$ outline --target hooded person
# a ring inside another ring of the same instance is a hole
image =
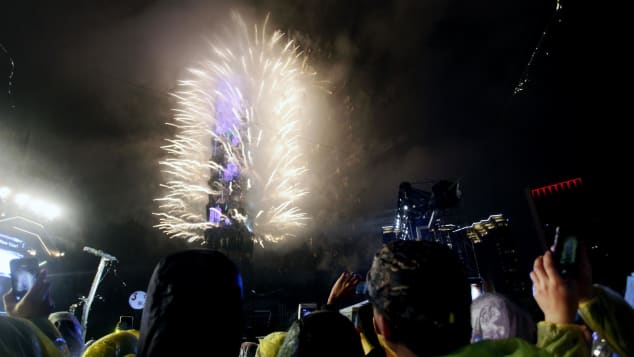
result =
[[[471,343],[483,340],[519,337],[529,342],[535,342],[536,330],[536,324],[528,313],[522,309],[506,297],[500,294],[492,292],[488,292],[481,295],[472,302],[471,307],[471,318],[472,332]]]
[[[59,331],[66,342],[70,353],[70,357],[81,357],[85,348],[82,336],[82,327],[75,315],[67,311],[58,311],[49,315],[49,320],[57,329]]]
[[[149,283],[146,300],[142,315],[138,348],[138,356],[181,356],[193,355],[235,356],[239,354],[244,325],[243,300],[243,288],[241,275],[234,263],[220,252],[206,249],[194,249],[173,254],[162,259],[155,268]]]

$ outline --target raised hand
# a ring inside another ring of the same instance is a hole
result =
[[[328,305],[335,304],[341,301],[341,299],[352,295],[356,287],[361,279],[359,275],[349,272],[343,272],[332,287],[327,303]]]
[[[50,284],[47,280],[47,272],[43,269],[38,275],[36,281],[29,291],[18,301],[15,296],[12,289],[3,296],[5,310],[9,316],[25,318],[30,319],[30,318],[47,317],[53,311],[54,305],[51,298],[50,289]]]
[[[530,275],[533,285],[533,294],[535,299],[545,316],[547,322],[564,324],[573,323],[575,319],[579,299],[576,281],[566,281],[557,271],[553,259],[551,251],[547,251],[544,255],[537,258],[534,263],[534,268]]]

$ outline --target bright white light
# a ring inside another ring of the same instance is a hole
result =
[[[62,211],[60,207],[53,204],[47,204],[44,209],[44,210],[39,213],[43,215],[43,216],[50,220],[52,220],[57,218],[62,215]]]
[[[14,200],[17,205],[22,208],[24,207],[28,204],[31,199],[31,198],[28,194],[20,193],[16,195]]]
[[[0,198],[1,200],[5,200],[9,197],[11,193],[11,189],[8,187],[0,187]]]
[[[472,300],[474,300],[479,297],[482,293],[481,288],[477,285],[479,284],[471,284],[471,294]]]
[[[52,220],[60,216],[62,210],[57,206],[53,204],[38,199],[34,199],[29,202],[29,209],[34,213],[48,219],[48,220]]]
[[[33,213],[46,219],[51,220],[58,218],[62,214],[62,210],[59,206],[38,198],[34,198],[25,193],[17,193],[13,199],[16,205],[21,209],[27,209]],[[0,187],[0,199],[7,199],[11,194],[12,190],[8,187]]]
[[[38,214],[45,209],[45,208],[47,204],[41,200],[39,199],[33,199],[27,202],[28,206],[28,209],[32,212]]]

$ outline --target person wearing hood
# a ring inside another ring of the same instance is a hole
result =
[[[78,357],[82,356],[85,347],[82,336],[82,327],[75,315],[67,311],[58,311],[49,315],[49,320],[58,330],[66,342],[70,353],[70,357]]]
[[[149,283],[146,300],[142,315],[138,348],[138,357],[171,356],[196,356],[200,355],[219,356],[237,356],[240,351],[241,340],[245,322],[243,307],[243,287],[241,274],[233,262],[220,252],[206,249],[192,249],[173,254],[162,259],[155,268]]]
[[[486,292],[475,299],[471,304],[471,322],[472,330],[471,343],[491,339],[499,339],[519,337],[529,342],[535,342],[536,329],[536,325],[531,316],[505,296],[501,294],[493,292]]]

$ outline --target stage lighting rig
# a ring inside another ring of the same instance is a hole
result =
[[[433,183],[431,190],[425,190],[415,186],[420,184],[406,182],[402,182],[399,187],[396,215],[394,225],[383,227],[384,237],[390,236],[395,239],[412,240],[427,239],[430,231],[434,229],[436,224],[444,211],[456,206],[460,201],[462,195],[458,181],[439,180]]]

